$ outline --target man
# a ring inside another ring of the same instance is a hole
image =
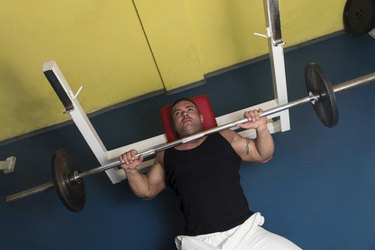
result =
[[[182,144],[157,154],[154,164],[150,168],[147,174],[138,173],[137,167],[143,159],[133,159],[138,151],[132,149],[120,156],[121,166],[126,172],[129,184],[134,193],[140,198],[151,199],[161,192],[167,185],[173,189],[180,200],[181,208],[186,221],[185,235],[175,237],[177,249],[301,249],[286,239],[267,231],[261,227],[264,221],[263,217],[258,213],[251,212],[240,184],[239,168],[242,161],[265,163],[272,158],[274,150],[274,143],[267,127],[267,117],[261,117],[262,110],[249,110],[244,115],[249,121],[240,125],[241,128],[248,129],[252,128],[256,130],[257,136],[255,140],[248,139],[229,129]],[[182,138],[202,131],[203,117],[194,102],[188,99],[179,99],[172,106],[170,115],[174,131]]]

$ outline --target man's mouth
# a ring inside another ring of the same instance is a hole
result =
[[[183,124],[187,123],[192,121],[192,119],[190,118],[184,118],[182,121]]]

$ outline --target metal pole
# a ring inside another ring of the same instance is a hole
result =
[[[136,155],[135,158],[138,158],[142,156],[146,158],[157,153],[184,143],[189,142],[208,135],[214,133],[227,129],[236,127],[240,124],[247,122],[248,118],[243,118],[230,123],[229,123],[197,133],[187,137],[147,150]],[[309,96],[287,103],[265,111],[262,113],[261,117],[267,116],[308,102],[314,103],[315,101],[319,101],[320,96],[318,94],[310,93]],[[375,81],[375,72],[367,75],[356,78],[334,86],[332,91],[339,92],[351,88],[370,83]],[[15,201],[19,199],[25,198],[34,194],[51,189],[55,187],[53,181],[34,187],[6,197],[7,202]],[[71,183],[77,182],[81,178],[107,170],[121,165],[121,163],[118,159],[117,161],[75,175],[70,179]]]
[[[18,200],[41,192],[49,190],[54,188],[55,186],[53,181],[51,181],[46,183],[45,183],[35,187],[31,188],[6,197],[6,202],[10,202]]]
[[[135,158],[137,159],[142,156],[146,158],[165,150],[176,146],[185,143],[201,138],[210,134],[218,132],[227,129],[231,128],[236,127],[240,124],[244,123],[248,121],[246,118],[242,118],[233,122],[227,123],[198,133],[184,138],[179,139],[169,143],[164,144],[155,148],[147,150],[136,155]],[[367,75],[363,76],[338,84],[333,87],[333,91],[336,93],[347,89],[359,86],[370,83],[375,80],[375,72]],[[265,111],[262,113],[261,117],[271,115],[282,111],[308,102],[312,102],[318,100],[320,95],[313,94],[313,95],[290,102]],[[121,163],[119,160],[81,173],[74,177],[74,181],[75,180],[110,169],[121,165]]]
[[[370,73],[370,74],[359,77],[342,83],[337,85],[333,86],[333,90],[335,93],[338,92],[351,88],[352,88],[370,83],[373,81],[375,81],[375,73]]]
[[[233,122],[227,123],[186,137],[167,143],[145,151],[135,155],[135,160],[142,156],[146,158],[153,155],[165,150],[176,146],[185,143],[201,138],[210,134],[218,132],[227,129],[236,127],[240,124],[247,122],[248,120],[247,118],[243,118]],[[276,107],[265,111],[262,113],[261,117],[267,116],[276,113],[314,100],[320,96],[316,95],[313,95],[308,97],[302,98]],[[83,172],[73,177],[72,176],[72,181],[94,174],[122,165],[118,159],[117,161]]]

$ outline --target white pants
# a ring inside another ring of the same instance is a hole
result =
[[[260,213],[255,213],[242,224],[227,231],[208,234],[195,236],[186,236],[182,235],[175,238],[176,246],[178,250],[249,250],[288,250],[301,249],[293,243],[285,238],[270,232],[262,228],[264,220]]]

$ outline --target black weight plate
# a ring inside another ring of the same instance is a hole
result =
[[[305,81],[308,94],[309,93],[316,94],[320,96],[318,101],[313,105],[314,110],[322,123],[329,128],[334,126],[337,124],[339,116],[338,111],[335,95],[333,89],[324,72],[318,64],[314,63],[311,63],[306,66],[305,71]]]
[[[343,18],[344,22],[344,27],[346,32],[354,36],[357,36],[368,33],[370,31],[374,28],[375,14],[375,0],[347,0],[345,5]]]
[[[86,199],[85,190],[84,184],[82,179],[78,182],[69,182],[70,179],[78,169],[75,167],[74,162],[70,154],[63,150],[59,150],[54,153],[52,160],[51,166],[52,174],[52,178],[54,181],[57,193],[60,199],[67,209],[76,212],[80,211],[84,207]]]

